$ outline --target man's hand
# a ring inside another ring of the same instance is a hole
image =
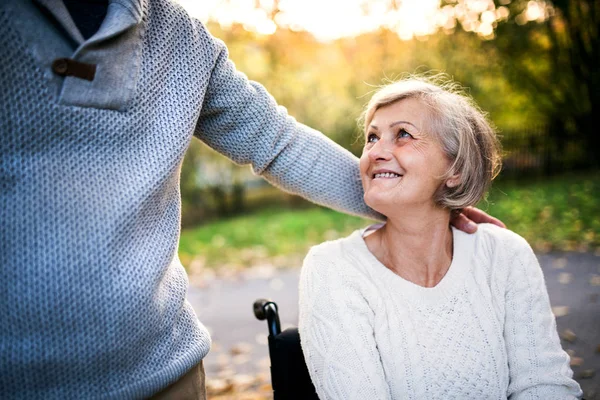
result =
[[[477,231],[477,223],[491,223],[503,228],[506,228],[505,224],[501,221],[474,207],[467,207],[460,213],[452,213],[450,224],[460,230],[469,233],[473,233]]]

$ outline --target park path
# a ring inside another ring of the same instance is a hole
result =
[[[232,274],[226,277],[206,276],[192,276],[188,297],[198,316],[211,332],[213,343],[211,350],[205,361],[209,389],[214,394],[229,393],[212,398],[227,399],[260,399],[269,397],[244,397],[238,393],[254,391],[268,394],[269,368],[266,322],[256,320],[252,312],[252,305],[255,299],[262,297],[274,300],[279,306],[282,328],[296,325],[298,318],[298,288],[299,269],[279,269],[266,266]],[[557,318],[557,325],[563,347],[570,353],[575,376],[583,388],[587,400],[600,400],[600,254],[582,253],[551,253],[537,255],[544,272],[552,306]]]

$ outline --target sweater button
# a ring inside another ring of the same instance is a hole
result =
[[[66,74],[68,70],[68,63],[66,59],[64,58],[60,58],[55,60],[52,64],[52,68],[55,73],[62,76],[66,75]]]

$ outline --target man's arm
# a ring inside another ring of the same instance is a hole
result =
[[[348,213],[379,219],[383,219],[364,203],[357,158],[322,134],[298,122],[288,115],[285,108],[277,105],[274,99],[260,84],[248,80],[245,75],[237,71],[228,57],[227,49],[222,42],[212,37],[216,57],[195,134],[200,139],[238,164],[251,164],[254,172],[262,176],[277,187],[325,206]]]

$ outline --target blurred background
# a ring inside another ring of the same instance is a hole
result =
[[[564,348],[571,352],[573,369],[589,399],[600,398],[600,237],[600,134],[600,0],[457,0],[178,0],[187,11],[204,22],[212,34],[226,42],[236,67],[251,79],[260,82],[297,120],[321,131],[358,156],[363,148],[356,119],[377,86],[411,73],[444,72],[467,88],[498,128],[504,148],[504,166],[487,199],[478,206],[504,221],[508,227],[526,238],[537,253],[544,270]],[[236,166],[195,140],[184,161],[181,179],[183,209],[180,257],[191,278],[189,298],[201,319],[210,329],[215,343],[206,361],[211,398],[269,398],[268,358],[266,348],[266,324],[253,320],[251,305],[254,298],[269,296],[280,304],[284,326],[297,324],[297,278],[304,253],[314,244],[344,236],[371,222],[311,205],[305,201],[272,188],[247,167]]]

